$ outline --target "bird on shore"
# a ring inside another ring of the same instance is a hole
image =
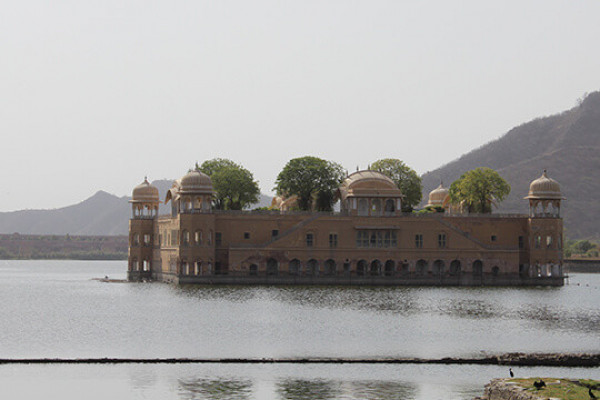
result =
[[[533,386],[538,390],[542,389],[541,388],[546,386],[545,382],[541,379],[538,381],[534,381]]]
[[[589,393],[590,399],[597,399],[597,398],[593,393],[591,388],[589,388]]]
[[[511,367],[510,369],[509,367],[509,371],[510,377],[514,377],[514,374]]]

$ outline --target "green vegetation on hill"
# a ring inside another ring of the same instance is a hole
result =
[[[577,241],[573,240],[568,240],[565,242],[564,253],[564,258],[598,258],[600,255],[599,249],[599,245],[588,240],[581,240]]]

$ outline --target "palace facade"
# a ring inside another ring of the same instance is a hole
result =
[[[364,170],[349,175],[339,188],[340,211],[331,213],[284,211],[221,211],[212,209],[213,190],[210,177],[198,171],[190,172],[175,182],[166,195],[165,203],[171,203],[171,215],[159,215],[159,192],[146,181],[134,188],[131,202],[133,214],[129,226],[128,280],[154,280],[185,284],[312,284],[335,285],[534,285],[563,286],[562,254],[563,234],[560,207],[562,197],[559,184],[545,173],[531,183],[528,195],[530,214],[463,214],[449,206],[448,190],[441,186],[430,193],[428,205],[444,207],[445,212],[418,214],[400,212],[403,194],[391,179],[376,171]]]

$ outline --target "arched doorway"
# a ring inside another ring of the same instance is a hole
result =
[[[289,274],[292,275],[300,275],[301,271],[301,264],[299,260],[297,259],[293,259],[289,264]]]
[[[402,276],[409,276],[410,274],[410,270],[409,263],[405,261],[401,263],[401,272]]]
[[[387,260],[385,263],[384,269],[385,273],[385,276],[390,276],[394,275],[395,269],[395,262],[392,260]]]
[[[307,266],[307,274],[315,276],[318,275],[319,269],[319,265],[317,260],[313,259],[312,259],[308,261]]]
[[[258,273],[258,266],[255,264],[251,264],[249,267],[249,275],[254,276],[256,276]]]
[[[477,260],[473,262],[472,267],[472,274],[475,276],[479,276],[479,277],[483,275],[483,264],[481,260]]]
[[[432,271],[433,275],[442,275],[444,274],[445,264],[443,260],[435,260],[433,264]]]
[[[357,275],[361,276],[365,275],[367,267],[367,262],[364,260],[359,260],[359,262],[357,264],[357,271],[356,269]]]
[[[279,264],[277,260],[273,258],[269,258],[267,261],[267,267],[266,271],[267,275],[271,276],[275,276],[278,275],[279,269]]]
[[[370,274],[373,276],[377,276],[381,275],[381,273],[382,265],[380,261],[376,259],[371,262],[370,270]]]
[[[450,275],[459,275],[461,272],[461,264],[459,260],[453,260],[450,265],[450,267],[449,271]]]
[[[324,268],[324,274],[327,275],[335,275],[336,273],[336,263],[333,259],[329,259],[325,261]]]
[[[417,261],[416,266],[416,271],[415,271],[417,276],[424,276],[427,271],[428,265],[427,261],[422,259],[421,259]]]

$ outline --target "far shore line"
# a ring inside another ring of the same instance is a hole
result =
[[[505,354],[468,358],[456,357],[434,358],[404,358],[370,357],[360,358],[314,357],[270,358],[26,358],[0,359],[0,364],[121,364],[226,364],[440,364],[451,365],[466,364],[489,365],[518,366],[576,367],[600,367],[600,353],[593,354],[587,353],[507,353]]]

